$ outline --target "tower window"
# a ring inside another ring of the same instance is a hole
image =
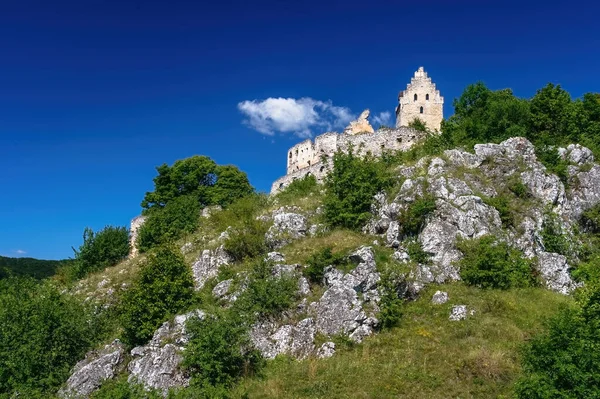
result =
[[[420,114],[423,114],[424,110],[423,107],[420,107]]]
[[[429,101],[429,94],[426,94],[426,101]]]
[[[418,98],[417,94],[414,94],[414,101],[416,102]]]
[[[290,150],[289,156],[290,160],[292,157],[292,153]]]

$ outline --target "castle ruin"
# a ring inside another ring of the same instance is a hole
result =
[[[294,180],[310,175],[314,175],[318,182],[322,181],[331,168],[333,155],[337,151],[347,151],[351,146],[359,154],[370,153],[376,157],[387,151],[405,151],[424,138],[426,133],[407,127],[411,122],[418,118],[423,121],[428,130],[435,132],[440,130],[443,117],[443,98],[426,72],[421,66],[416,72],[405,90],[400,92],[396,112],[396,128],[383,127],[375,131],[368,121],[370,111],[366,110],[341,133],[328,132],[315,137],[314,141],[308,139],[291,147],[287,153],[287,170],[285,175],[274,182],[271,189],[271,193],[276,193],[284,188]]]

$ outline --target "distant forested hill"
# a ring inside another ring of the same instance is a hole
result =
[[[13,258],[0,256],[0,279],[9,276],[7,275],[24,276],[30,276],[39,279],[50,277],[55,274],[59,266],[60,266],[70,261],[68,260],[43,260],[32,258]]]

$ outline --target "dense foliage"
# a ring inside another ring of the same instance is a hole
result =
[[[237,201],[228,208],[226,212],[223,212],[217,216],[217,219],[227,219],[227,237],[224,243],[224,248],[233,259],[237,261],[241,261],[263,255],[267,253],[269,249],[266,242],[265,235],[268,229],[268,223],[256,217],[261,208],[265,198],[259,195],[253,195]]]
[[[122,305],[123,323],[123,341],[132,346],[142,344],[152,337],[155,330],[170,316],[183,309],[189,305],[193,294],[193,281],[190,269],[178,249],[167,247],[159,247],[153,252],[149,253],[147,258],[142,265],[138,276],[124,296]]]
[[[137,241],[137,246],[141,252],[145,252],[156,246],[168,243],[179,238],[182,234],[193,232],[197,227],[201,209],[199,203],[193,195],[185,195],[174,199],[167,204],[164,208],[154,208],[148,211],[146,220],[139,230]]]
[[[81,359],[97,336],[99,330],[92,315],[75,299],[69,295],[63,293],[49,281],[40,282],[27,278],[9,278],[0,281],[0,398],[11,398],[19,392],[19,397],[45,397],[60,386],[66,379],[72,366]]]
[[[37,279],[41,279],[49,277],[55,274],[59,268],[73,262],[69,260],[43,260],[39,259],[22,257],[23,258],[13,258],[0,256],[0,279],[10,276],[29,276]]]
[[[404,236],[414,236],[420,233],[426,222],[428,217],[436,208],[435,198],[431,194],[426,194],[418,198],[400,213],[399,218],[400,227]]]
[[[498,242],[494,236],[488,235],[479,239],[473,240],[462,240],[457,243],[458,248],[465,255],[458,263],[462,280],[467,284],[483,288],[491,288],[504,289],[520,287],[529,287],[537,285],[533,262],[524,258],[521,252],[511,247],[504,242]]]
[[[303,271],[304,276],[312,283],[320,285],[323,284],[324,272],[325,268],[329,266],[337,266],[346,260],[344,255],[340,253],[333,254],[331,247],[326,247],[313,253],[306,261],[307,266]]]
[[[392,182],[383,164],[371,156],[362,157],[357,155],[351,147],[347,153],[338,152],[334,155],[333,162],[334,169],[327,176],[325,181],[326,193],[324,200],[324,217],[328,225],[353,229],[358,229],[369,219],[372,200],[375,194],[389,186]]]
[[[517,397],[525,399],[551,399],[556,398],[575,399],[600,398],[600,322],[600,287],[596,282],[580,292],[577,299],[577,306],[573,308],[565,308],[556,316],[550,320],[547,332],[534,337],[527,346],[523,359],[524,375],[516,386]]]
[[[154,191],[146,193],[141,205],[146,210],[165,207],[171,201],[178,197],[189,195],[193,196],[201,207],[212,205],[226,206],[238,199],[250,194],[254,191],[247,178],[246,174],[234,166],[230,165],[217,165],[211,158],[204,156],[193,156],[182,160],[178,160],[171,166],[164,164],[157,167],[158,176],[154,178]]]
[[[186,328],[191,337],[184,353],[183,367],[193,376],[192,385],[204,391],[213,392],[217,390],[229,387],[237,381],[240,377],[250,375],[257,371],[264,362],[259,352],[251,346],[246,325],[231,311],[223,312],[200,319],[196,318],[188,321]]]
[[[127,257],[130,249],[129,242],[129,232],[126,227],[114,226],[107,226],[95,234],[91,228],[85,228],[83,236],[83,242],[78,251],[74,249],[75,257],[75,261],[72,265],[73,273],[76,278],[81,278],[90,273],[116,264]]]

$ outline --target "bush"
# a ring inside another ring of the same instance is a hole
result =
[[[263,365],[263,361],[258,351],[253,348],[249,339],[246,324],[231,312],[225,312],[207,316],[203,319],[193,318],[186,323],[186,330],[191,335],[184,354],[183,367],[189,372],[192,377],[191,383],[193,387],[199,387],[203,391],[220,390],[222,395],[224,388],[232,386],[239,378],[253,374]],[[216,397],[211,395],[205,397]]]
[[[557,175],[566,187],[568,187],[569,176],[568,171],[569,162],[565,159],[561,158],[556,147],[545,145],[538,145],[536,148],[536,155],[539,161],[547,168],[548,172]]]
[[[107,226],[95,234],[91,228],[85,228],[83,236],[83,243],[78,250],[73,249],[75,256],[75,262],[71,264],[76,278],[81,278],[92,272],[111,266],[115,265],[127,257],[129,253],[129,230],[125,227]]]
[[[547,331],[533,338],[525,348],[522,361],[523,365],[523,375],[516,385],[516,396],[523,399],[538,398],[578,398],[583,399],[600,397],[600,341],[600,287],[596,284],[586,288],[577,300],[577,306],[573,308],[565,308],[555,317],[549,321]]]
[[[521,253],[504,242],[496,242],[495,237],[488,235],[476,240],[463,240],[457,242],[457,246],[464,256],[458,263],[462,280],[468,285],[476,286],[482,288],[493,288],[504,289],[520,287],[529,287],[537,285],[533,261],[523,258]]]
[[[510,182],[508,187],[511,192],[517,197],[521,199],[525,199],[530,197],[530,193],[529,192],[526,185],[524,184],[519,180],[513,180],[515,181]]]
[[[424,251],[421,242],[415,239],[407,241],[403,244],[411,260],[417,263],[423,264],[427,264],[431,263],[431,253]]]
[[[50,281],[38,282],[29,278],[10,278],[0,281],[0,397],[48,397],[65,381],[72,366],[81,359],[98,335],[99,327],[89,311],[71,295],[63,294]]]
[[[333,169],[327,176],[325,182],[326,193],[324,200],[324,219],[328,225],[354,229],[359,229],[370,217],[371,205],[374,195],[390,186],[391,180],[382,163],[369,156],[362,158],[355,154],[351,147],[347,153],[336,152],[333,159]]]
[[[313,284],[323,284],[324,272],[325,268],[331,265],[336,266],[342,263],[346,259],[342,254],[332,254],[332,247],[327,247],[319,251],[313,253],[306,262],[308,266],[303,271],[304,276]]]
[[[600,203],[583,212],[580,220],[580,224],[582,225],[584,231],[594,234],[600,234]]]
[[[274,276],[272,264],[261,259],[253,263],[246,288],[235,303],[234,308],[242,314],[251,318],[262,317],[275,315],[291,307],[295,300],[298,287],[298,282],[297,278],[284,274],[278,276]]]
[[[193,288],[194,284],[190,268],[186,264],[180,252],[176,248],[160,247],[153,252],[149,253],[148,257],[141,266],[139,274],[129,289],[125,292],[122,305],[123,324],[124,328],[122,340],[131,346],[142,344],[152,337],[155,330],[170,316],[184,309],[190,304],[193,294]]]
[[[287,186],[284,190],[277,194],[277,198],[282,202],[288,202],[292,200],[297,198],[301,198],[309,195],[317,191],[318,185],[316,178],[312,175],[307,175],[302,178],[294,180]]]
[[[402,233],[405,236],[414,236],[420,233],[426,222],[428,216],[435,211],[436,207],[435,198],[429,194],[425,194],[425,195],[417,199],[400,213],[399,217],[399,221]]]
[[[130,384],[127,380],[127,378],[119,378],[111,380],[105,381],[101,386],[99,390],[91,394],[91,399],[160,399],[164,397],[161,394],[155,390],[147,391],[142,384]]]
[[[426,125],[424,121],[419,118],[415,118],[415,119],[411,121],[408,125],[410,127],[416,130],[423,132],[427,132],[428,130]]]
[[[201,210],[200,205],[195,197],[191,195],[186,196],[178,197],[169,202],[165,207],[153,209],[147,213],[147,218],[143,225],[140,227],[136,244],[141,252],[145,252],[154,247],[172,242],[180,238],[183,233],[192,233],[198,226]]]
[[[381,273],[381,280],[379,284],[381,295],[381,300],[379,304],[380,310],[378,316],[380,328],[387,329],[398,326],[402,318],[403,313],[402,309],[404,301],[401,296],[405,282],[405,275],[402,270],[398,269],[397,265],[393,263],[395,267],[388,265]]]
[[[550,214],[545,217],[542,228],[541,235],[545,251],[561,254],[567,256],[571,253],[569,241],[563,233],[560,226],[556,215]]]
[[[224,241],[224,249],[234,260],[239,261],[257,257],[266,254],[269,249],[265,237],[268,230],[268,224],[261,220],[245,220],[241,226],[235,226],[228,230],[229,237]]]

